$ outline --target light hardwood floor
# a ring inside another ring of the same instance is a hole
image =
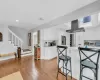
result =
[[[14,59],[7,60],[5,61],[1,61],[0,64],[0,78],[6,76],[15,72],[20,71],[21,74],[23,78],[23,80],[66,80],[66,78],[60,74],[59,75],[58,79],[56,78],[57,72],[57,59],[49,60],[36,60],[38,61],[34,60],[33,56],[26,56],[28,57],[24,57],[20,60]],[[68,80],[70,80],[70,77],[68,77]],[[73,80],[75,80],[74,78]]]

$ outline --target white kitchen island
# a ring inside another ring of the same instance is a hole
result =
[[[72,61],[72,75],[75,79],[79,80],[80,74],[80,59],[79,52],[77,47],[70,47],[72,48],[69,47],[67,51],[68,56],[70,56]],[[83,70],[83,73],[84,75],[89,77],[95,80],[94,77],[94,72],[93,74],[92,70],[86,68],[86,69]],[[99,67],[99,71],[97,72],[99,72],[98,76],[98,80],[100,80],[100,75],[99,77],[100,73],[100,69]],[[88,80],[85,78],[83,78],[83,80]],[[62,62],[59,64],[62,65]],[[100,66],[100,62],[99,61],[99,66]],[[68,63],[68,65],[69,65],[69,64]],[[70,74],[69,73],[69,75],[70,75]]]

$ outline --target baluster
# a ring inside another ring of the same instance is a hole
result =
[[[13,36],[13,45],[14,43],[14,34]]]
[[[21,40],[20,42],[20,48],[21,46]]]
[[[13,40],[14,42],[14,47],[15,45],[15,35]]]
[[[8,41],[10,41],[10,32],[8,30]]]
[[[11,42],[13,43],[13,33],[12,36]]]
[[[15,36],[15,47],[16,45],[16,40],[17,38]]]
[[[20,39],[19,41],[19,48],[20,46]]]
[[[18,40],[18,44],[17,44],[19,48],[19,38]]]
[[[17,41],[17,47],[18,45],[18,38],[16,39]]]
[[[14,43],[14,34],[13,36],[13,45]]]
[[[21,43],[21,49],[22,47],[22,41]]]
[[[10,32],[9,31],[10,37],[10,42],[11,40],[12,36]]]
[[[18,47],[21,47],[22,49],[22,39],[21,41],[19,37],[16,36],[18,35],[15,34],[10,30],[9,29],[8,36],[9,41],[11,41],[11,43]]]
[[[11,40],[11,33],[9,31],[9,35],[8,38],[10,42]]]

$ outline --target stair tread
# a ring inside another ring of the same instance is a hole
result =
[[[21,55],[33,53],[31,52],[29,53],[22,53]]]
[[[23,52],[32,51],[28,49],[23,49],[22,48]]]

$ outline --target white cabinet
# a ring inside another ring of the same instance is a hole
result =
[[[76,35],[76,46],[78,47],[80,43],[82,47],[83,45],[84,47],[84,32],[77,32]]]
[[[44,40],[57,40],[57,30],[54,28],[47,28],[49,29],[44,29]]]
[[[47,59],[51,59],[55,57],[57,57],[57,51],[56,46],[51,46],[49,47],[50,46],[46,46],[48,47],[44,46],[45,41],[46,41],[50,42],[48,41],[52,42],[50,41],[55,40],[56,41],[58,37],[57,34],[57,29],[55,28],[49,28],[41,30],[41,45],[42,53],[41,54],[43,58]]]

